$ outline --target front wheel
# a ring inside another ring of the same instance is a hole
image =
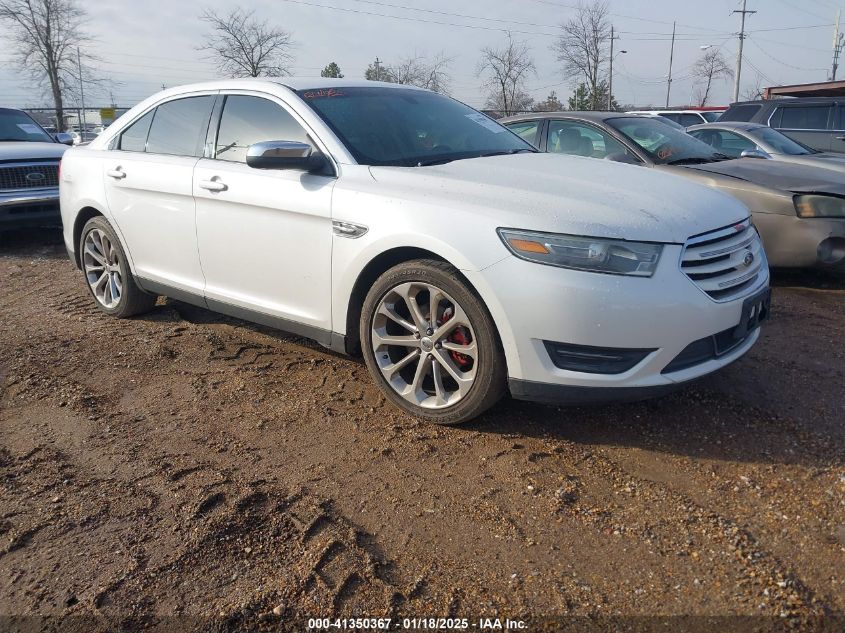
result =
[[[418,260],[401,264],[389,270],[376,280],[365,299],[360,326],[363,353],[368,369],[387,398],[404,410],[414,415],[439,424],[458,424],[479,416],[506,394],[506,364],[492,319],[480,299],[461,280],[457,271],[446,263],[434,260]]]

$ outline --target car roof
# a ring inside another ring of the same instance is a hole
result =
[[[693,131],[701,129],[708,129],[717,128],[750,131],[761,128],[768,127],[759,123],[749,122],[717,121],[717,122],[702,124],[697,124],[689,127],[686,129]]]
[[[619,112],[579,111],[558,111],[554,112],[538,112],[511,116],[500,119],[501,123],[562,118],[567,118],[598,122],[602,122],[614,118],[633,118],[638,115]]]
[[[252,89],[261,86],[273,85],[286,87],[294,91],[308,89],[371,87],[400,88],[415,90],[426,90],[411,85],[355,79],[314,77],[281,77],[275,78],[259,77],[254,78],[224,79],[176,86],[165,91],[176,93],[205,90]]]
[[[817,103],[845,102],[845,96],[832,96],[830,97],[790,97],[775,99],[767,99],[744,101],[735,102],[730,105],[731,109],[736,106],[751,105],[772,106],[788,104]]]
[[[653,114],[658,115],[662,113],[671,114],[698,114],[710,112],[718,112],[726,110],[728,108],[715,108],[713,109],[700,110],[696,109],[663,109],[641,110],[637,110],[627,111],[628,114]]]

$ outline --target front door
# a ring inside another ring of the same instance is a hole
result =
[[[302,124],[290,110],[274,97],[251,94],[230,94],[225,97],[216,137],[210,140],[209,158],[200,159],[194,170],[194,194],[197,206],[197,235],[201,264],[206,279],[205,294],[208,307],[313,337],[323,342],[331,329],[331,197],[335,178],[296,170],[254,169],[245,164],[248,145],[261,141],[299,141],[314,144]]]

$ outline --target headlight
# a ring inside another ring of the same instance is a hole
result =
[[[809,194],[810,195],[798,195],[794,197],[794,203],[798,216],[804,218],[838,218],[845,217],[845,198],[841,198],[832,196]]]
[[[500,237],[511,252],[519,258],[537,263],[579,270],[602,273],[648,277],[652,276],[656,268],[663,245],[657,244],[559,234],[553,234],[506,229],[497,229]]]

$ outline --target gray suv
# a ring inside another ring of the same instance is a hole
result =
[[[789,98],[774,100],[763,100],[733,103],[718,122],[754,122],[774,128],[797,141],[817,150],[845,153],[845,98],[817,97],[808,98]]]

